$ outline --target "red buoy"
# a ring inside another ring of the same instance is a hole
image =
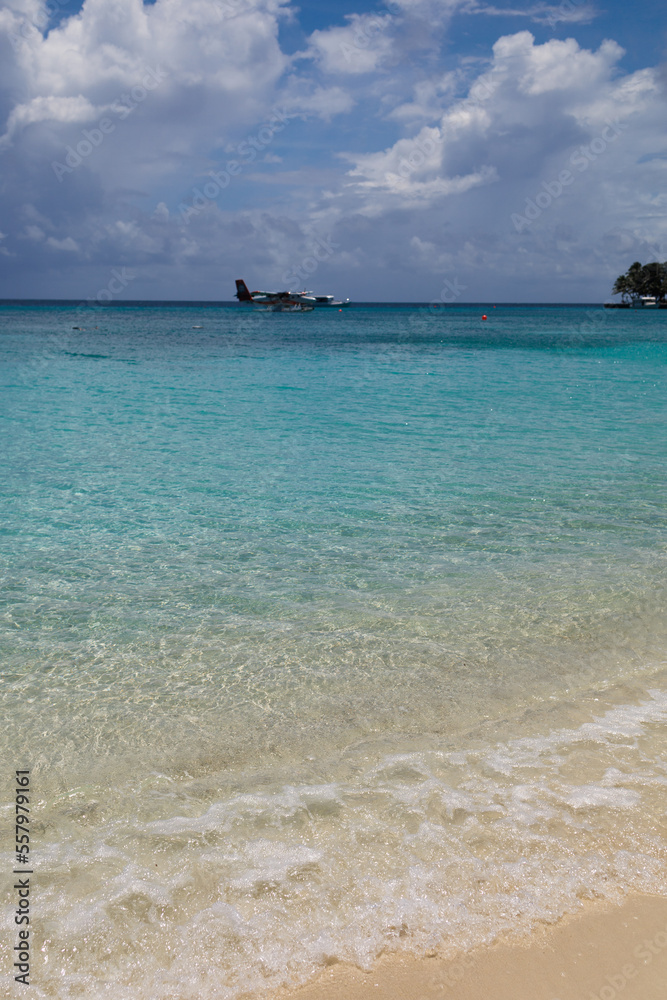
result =
[[[483,315],[482,316],[482,320],[487,320],[487,315],[485,314]]]

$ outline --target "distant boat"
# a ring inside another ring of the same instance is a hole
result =
[[[640,296],[632,299],[632,301],[610,302],[604,303],[604,308],[610,309],[614,308],[621,309],[642,309],[646,308],[653,309],[667,309],[667,301],[658,299],[653,296]]]

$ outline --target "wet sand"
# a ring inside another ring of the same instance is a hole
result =
[[[580,914],[562,919],[557,924],[538,928],[530,937],[519,942],[503,941],[453,960],[430,957],[420,959],[392,956],[379,959],[370,973],[346,965],[333,965],[312,983],[293,991],[282,991],[274,1000],[461,1000],[638,1000],[667,1000],[667,899],[655,896],[631,896],[621,906],[587,904]]]

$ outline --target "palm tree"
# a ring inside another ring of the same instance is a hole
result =
[[[642,279],[643,294],[653,296],[658,300],[664,299],[667,289],[667,264],[653,262],[645,265],[642,269]]]
[[[621,294],[624,303],[630,297],[631,291],[630,283],[627,275],[621,275],[616,280],[614,285],[612,294]]]
[[[621,294],[623,301],[629,298],[634,300],[644,296],[653,296],[659,301],[664,301],[667,296],[667,263],[651,262],[644,265],[637,261],[629,267],[627,272],[617,278],[613,288],[613,294]]]

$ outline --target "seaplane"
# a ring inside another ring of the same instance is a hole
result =
[[[304,293],[295,293],[290,291],[276,292],[257,291],[250,292],[244,280],[236,279],[236,296],[240,303],[247,303],[266,310],[277,312],[311,312],[315,307],[314,297]]]
[[[258,307],[274,311],[287,311],[294,312],[311,311],[317,307],[336,307],[340,308],[348,306],[350,302],[349,298],[344,300],[335,300],[334,295],[317,295],[309,291],[296,292],[288,291],[281,292],[249,291],[243,279],[236,279],[236,296],[241,303],[249,303]]]

